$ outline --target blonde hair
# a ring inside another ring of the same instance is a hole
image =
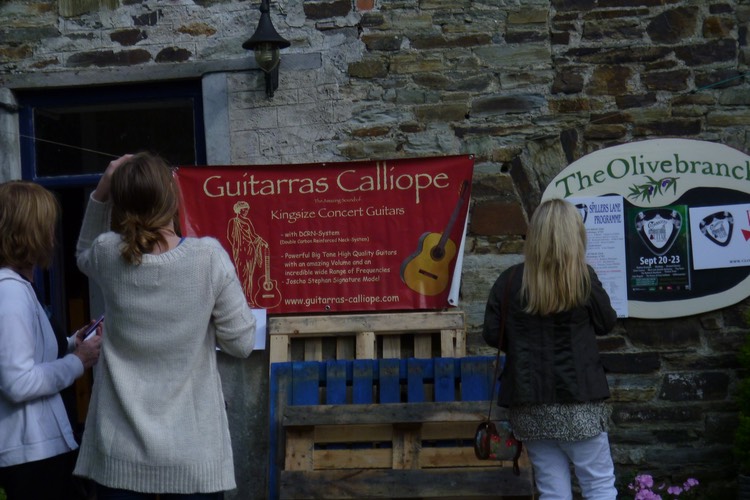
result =
[[[44,268],[48,267],[53,257],[55,227],[60,210],[58,201],[52,193],[40,185],[26,181],[13,180],[0,184],[0,266],[21,269],[37,266]]]
[[[586,233],[582,218],[575,206],[563,199],[551,199],[542,203],[531,218],[525,246],[525,262],[521,293],[526,305],[524,310],[531,314],[547,315],[564,311],[583,305],[588,299],[591,289],[590,277],[585,257],[587,240]]]
[[[143,152],[134,155],[115,170],[111,179],[112,218],[111,224],[112,230],[120,234],[123,242],[121,256],[129,263],[137,265],[141,263],[143,254],[151,253],[157,244],[167,245],[166,240],[159,230],[174,222],[177,232],[178,200],[178,189],[168,164],[159,156]]]

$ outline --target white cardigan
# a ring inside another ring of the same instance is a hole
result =
[[[149,493],[205,493],[233,489],[235,485],[232,451],[224,399],[217,364],[217,344],[228,355],[248,357],[254,345],[255,322],[228,254],[214,238],[187,238],[175,248],[163,254],[147,254],[140,265],[127,264],[120,255],[121,237],[109,231],[109,206],[91,198],[88,205],[77,247],[78,267],[100,287],[105,302],[105,314],[102,352],[96,369],[91,401],[75,473],[109,487]]]
[[[1,268],[0,273],[0,468],[53,457],[74,450],[78,447],[73,434],[63,402],[59,392],[73,383],[84,371],[83,365],[78,357],[70,353],[58,360],[58,345],[51,325],[30,283],[10,268]],[[69,338],[69,352],[75,345],[74,338]]]

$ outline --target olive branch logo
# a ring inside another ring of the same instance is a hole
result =
[[[678,177],[665,177],[657,180],[650,176],[646,175],[645,176],[649,181],[641,184],[635,184],[629,188],[631,190],[627,197],[632,199],[651,202],[652,198],[658,195],[662,195],[667,189],[672,188],[674,194],[676,194],[677,184]]]

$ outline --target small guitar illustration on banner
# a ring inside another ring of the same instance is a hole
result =
[[[260,279],[259,287],[254,298],[254,302],[260,307],[266,309],[271,309],[279,305],[281,297],[276,280],[271,279],[270,274],[270,259],[268,246],[264,244],[264,248],[265,270]]]
[[[449,282],[450,274],[450,264],[457,252],[456,244],[448,238],[465,198],[469,183],[465,180],[461,187],[458,201],[447,225],[443,233],[426,232],[420,237],[417,250],[403,261],[400,269],[402,281],[411,289],[422,295],[431,296],[437,295],[444,291]]]

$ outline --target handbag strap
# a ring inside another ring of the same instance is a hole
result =
[[[509,293],[511,284],[513,280],[514,275],[517,268],[515,266],[511,271],[505,286],[502,305],[501,306],[501,318],[498,336],[497,353],[495,362],[494,381],[490,396],[490,405],[488,413],[487,421],[491,421],[491,415],[496,389],[499,382],[500,366],[500,353],[502,345],[508,308]]]

